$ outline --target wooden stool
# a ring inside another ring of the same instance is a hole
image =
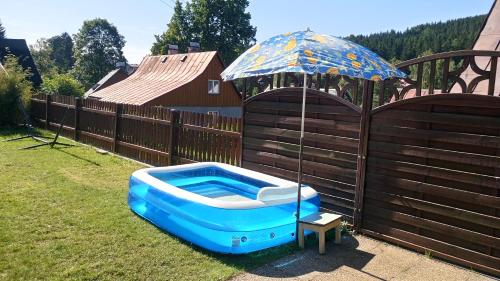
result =
[[[318,236],[319,240],[319,253],[324,255],[325,251],[325,232],[333,228],[336,228],[335,233],[335,243],[340,245],[341,241],[341,220],[342,216],[330,213],[320,212],[315,214],[310,215],[303,218],[299,221],[298,230],[298,236],[299,244],[300,248],[304,248],[304,230],[310,230],[316,232]]]

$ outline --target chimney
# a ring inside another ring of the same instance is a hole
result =
[[[188,49],[188,53],[192,53],[199,52],[200,50],[200,43],[196,42],[190,42],[189,45]]]
[[[170,44],[168,46],[168,55],[178,54],[178,45],[174,45]]]

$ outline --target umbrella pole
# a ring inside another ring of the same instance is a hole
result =
[[[303,92],[302,99],[302,105],[301,128],[300,138],[299,155],[298,178],[297,208],[296,213],[296,241],[298,244],[299,232],[300,209],[301,207],[301,195],[302,175],[302,171],[303,149],[304,134],[305,112],[306,100],[307,78],[307,74],[304,72]]]

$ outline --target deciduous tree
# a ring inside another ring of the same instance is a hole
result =
[[[36,65],[42,77],[48,77],[60,73],[60,74],[69,72],[73,66],[73,43],[71,37],[68,33],[65,32],[60,35],[54,36],[48,39],[42,38],[38,39],[36,43],[30,46],[30,51],[34,59]]]
[[[47,94],[54,95],[76,96],[79,97],[83,96],[85,91],[81,83],[74,78],[68,74],[58,74],[51,77],[44,79],[44,82],[42,86],[42,91]]]
[[[239,55],[255,43],[256,28],[250,24],[250,13],[245,11],[249,4],[248,0],[193,0],[184,7],[177,1],[172,18],[165,33],[156,37],[156,41],[151,50],[153,54],[165,54],[167,50],[166,46],[169,44],[175,44],[179,45],[181,51],[185,51],[189,40],[199,41],[203,50],[217,50],[226,64],[231,63]]]
[[[124,36],[120,35],[116,27],[104,19],[96,18],[98,19],[88,20],[84,22],[78,33],[74,35],[74,55],[75,63],[73,71],[76,78],[83,84],[85,88],[89,88],[109,72],[115,68],[117,62],[121,61],[126,62],[125,58],[122,50],[125,44]]]
[[[34,60],[36,66],[42,78],[44,78],[58,73],[58,70],[54,61],[52,60],[51,55],[53,51],[51,46],[45,38],[41,38],[36,41],[36,43],[30,46],[30,52]]]
[[[190,5],[188,2],[185,8],[183,6],[181,2],[177,0],[175,3],[174,12],[171,19],[167,26],[167,31],[160,35],[155,35],[156,42],[153,43],[151,50],[152,54],[156,55],[161,54],[167,54],[168,50],[168,44],[174,44],[178,45],[180,52],[187,52],[189,41],[193,40],[192,36],[191,23],[192,22],[191,15]]]

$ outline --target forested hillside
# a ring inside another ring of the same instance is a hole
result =
[[[402,61],[418,57],[425,52],[437,53],[465,49],[470,49],[476,36],[480,31],[482,24],[485,19],[485,15],[475,16],[435,23],[428,23],[412,27],[402,32],[393,30],[369,35],[351,35],[346,38],[367,47],[387,59],[393,61]]]

